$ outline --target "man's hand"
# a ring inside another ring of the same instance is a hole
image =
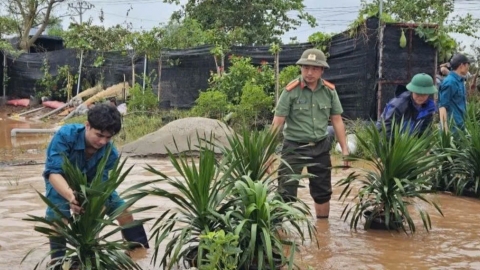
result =
[[[267,174],[271,174],[273,171],[272,166],[273,168],[273,164],[275,159],[273,155],[272,156],[271,155],[265,164],[266,167],[267,165],[267,171],[266,169]]]
[[[71,194],[67,199],[69,203],[71,211],[75,214],[81,214],[85,211],[84,210],[79,204],[75,197],[75,195],[73,191],[71,191]]]

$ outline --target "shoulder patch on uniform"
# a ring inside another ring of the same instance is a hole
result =
[[[300,84],[300,80],[298,79],[294,79],[296,80],[293,80],[289,83],[288,83],[286,87],[285,86],[286,91],[290,91],[292,90]]]
[[[328,81],[324,80],[322,80],[324,85],[328,88],[333,91],[335,91],[335,85],[332,83]]]

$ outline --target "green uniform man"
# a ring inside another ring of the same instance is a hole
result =
[[[329,202],[332,194],[330,149],[332,143],[328,137],[327,126],[330,119],[344,156],[349,154],[346,143],[345,128],[341,115],[343,110],[334,85],[321,78],[325,69],[329,68],[324,53],[317,49],[309,49],[304,52],[296,64],[301,66],[301,76],[288,84],[280,96],[275,112],[272,128],[278,132],[283,125],[284,142],[282,152],[282,158],[291,166],[279,165],[279,191],[286,200],[291,200],[297,197],[298,181],[287,180],[287,174],[299,174],[306,165],[309,173],[316,176],[309,179],[310,193],[315,203],[316,218],[328,218],[330,206]],[[345,166],[349,165],[344,161]]]

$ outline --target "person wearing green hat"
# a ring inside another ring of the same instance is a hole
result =
[[[426,131],[433,121],[433,116],[437,110],[434,102],[429,96],[438,92],[434,84],[433,78],[430,75],[423,73],[414,76],[406,87],[407,91],[394,98],[388,102],[376,124],[377,128],[381,131],[383,122],[385,124],[386,132],[389,139],[392,135],[392,123],[400,124],[403,118],[403,125],[402,130],[408,130],[412,133],[417,132],[420,134]]]
[[[334,85],[322,78],[324,71],[329,68],[325,55],[320,49],[306,49],[296,64],[301,66],[301,75],[286,86],[280,96],[275,112],[272,127],[275,132],[279,132],[283,126],[284,138],[282,152],[282,159],[287,162],[288,166],[282,162],[278,168],[279,180],[278,189],[284,200],[291,201],[296,199],[299,183],[298,179],[289,179],[291,174],[299,175],[304,167],[307,167],[308,173],[313,176],[309,178],[310,193],[315,203],[315,211],[318,219],[328,219],[330,206],[329,202],[332,194],[330,149],[332,143],[329,137],[328,124],[330,120],[341,148],[343,155],[348,155],[345,132],[345,127],[341,116],[343,109]],[[344,160],[344,166],[348,168],[348,162]]]

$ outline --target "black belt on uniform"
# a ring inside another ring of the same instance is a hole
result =
[[[323,139],[315,142],[298,142],[285,139],[287,141],[291,143],[296,144],[300,146],[315,146],[320,143],[323,142],[326,138]]]

